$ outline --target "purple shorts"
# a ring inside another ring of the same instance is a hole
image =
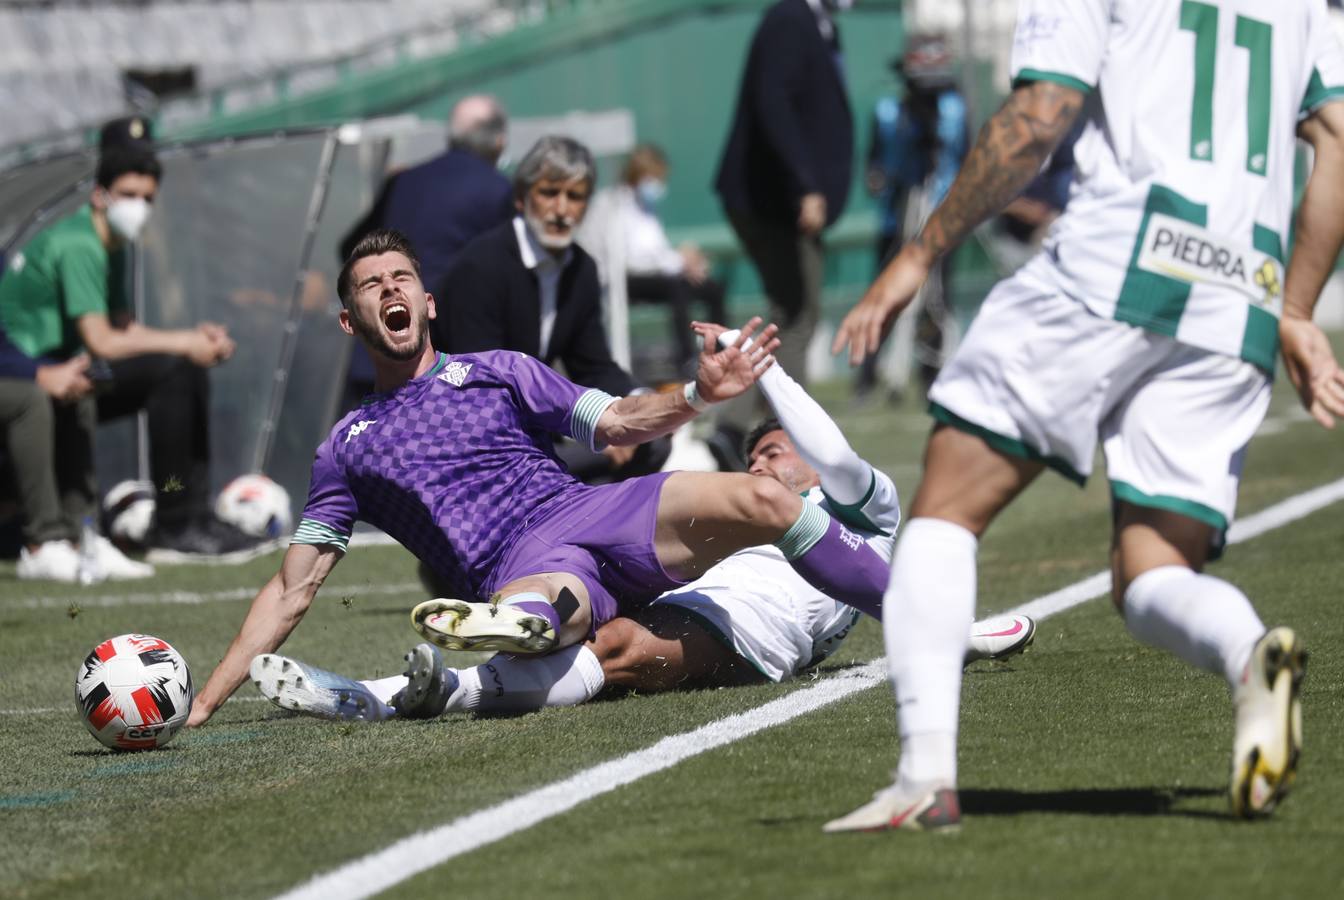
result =
[[[550,572],[564,572],[578,577],[588,590],[592,611],[592,632],[618,614],[619,604],[641,605],[685,582],[669,575],[657,558],[654,543],[659,495],[669,473],[658,473],[613,484],[587,487],[577,494],[569,494],[541,514],[505,553],[483,588],[487,597],[509,582],[522,577]]]

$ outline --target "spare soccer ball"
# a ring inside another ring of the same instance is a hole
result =
[[[104,531],[113,542],[123,547],[144,545],[153,522],[156,509],[156,495],[154,485],[147,481],[127,480],[117,483],[105,496],[103,502],[103,517]]]
[[[234,526],[245,533],[256,537],[273,539],[289,532],[293,526],[289,495],[282,487],[265,475],[250,474],[237,477],[222,490],[216,501],[215,512],[217,518]]]
[[[93,649],[82,663],[76,675],[76,699],[85,725],[98,741],[115,750],[134,750],[149,749],[166,745],[186,722],[194,695],[190,672],[184,659],[173,647],[156,637],[132,633],[108,639]]]

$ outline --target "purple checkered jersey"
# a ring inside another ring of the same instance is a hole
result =
[[[307,503],[293,542],[346,547],[356,519],[371,523],[401,543],[463,596],[477,596],[495,563],[538,513],[583,488],[555,457],[550,435],[559,432],[594,447],[596,421],[614,399],[601,391],[579,387],[528,355],[509,350],[450,356],[441,353],[431,370],[394,390],[372,396],[341,420],[316,452]]]

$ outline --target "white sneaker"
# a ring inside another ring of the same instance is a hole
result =
[[[254,658],[249,668],[250,677],[262,695],[281,708],[323,719],[377,721],[388,717],[390,711],[367,687],[352,679],[277,654],[262,654]]]
[[[1006,615],[973,622],[964,663],[968,664],[983,659],[1002,659],[1025,651],[1034,639],[1036,624],[1030,617],[1023,615]]]
[[[942,787],[935,785],[905,785],[898,780],[893,785],[876,793],[871,801],[847,815],[828,822],[823,827],[823,832],[905,830],[952,833],[960,829],[960,813],[958,795],[955,787]]]
[[[1304,676],[1307,654],[1293,630],[1283,626],[1270,630],[1257,641],[1241,679],[1233,688],[1236,723],[1230,790],[1233,814],[1246,818],[1269,815],[1291,788],[1301,751],[1302,737],[1300,686]]]
[[[96,560],[106,578],[113,580],[128,580],[152,577],[155,573],[154,567],[146,563],[133,560],[127,557],[106,537],[98,535],[95,542]]]
[[[412,611],[412,626],[426,639],[443,648],[455,650],[489,650],[517,654],[535,654],[547,652],[555,647],[557,636],[547,618],[530,613],[516,606],[492,602],[474,602],[440,598],[421,602]]]
[[[45,542],[39,545],[36,551],[31,552],[25,547],[21,549],[16,571],[17,577],[22,580],[47,580],[71,583],[77,583],[80,560],[78,552],[70,542],[56,540]]]

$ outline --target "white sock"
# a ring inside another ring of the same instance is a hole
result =
[[[398,675],[379,679],[364,680],[359,682],[370,690],[383,704],[389,704],[393,695],[404,688],[410,679],[403,675]]]
[[[1238,681],[1255,643],[1266,630],[1248,599],[1239,589],[1220,579],[1176,564],[1148,570],[1132,581],[1124,595],[1124,616],[1128,630],[1139,641],[1174,654],[1194,666],[1226,677],[1230,686]]]
[[[898,779],[916,783],[936,782],[952,787],[956,782],[956,745],[963,660],[976,603],[976,537],[964,527],[940,519],[915,518],[904,525],[894,555],[892,574],[883,604],[883,626],[889,671],[895,688],[901,744]]]
[[[539,709],[550,706],[570,706],[584,702],[595,696],[605,683],[601,664],[593,652],[584,645],[574,645],[543,656],[523,656],[497,655],[485,664],[469,669],[458,670],[459,686],[449,699],[448,710],[518,711]]]

